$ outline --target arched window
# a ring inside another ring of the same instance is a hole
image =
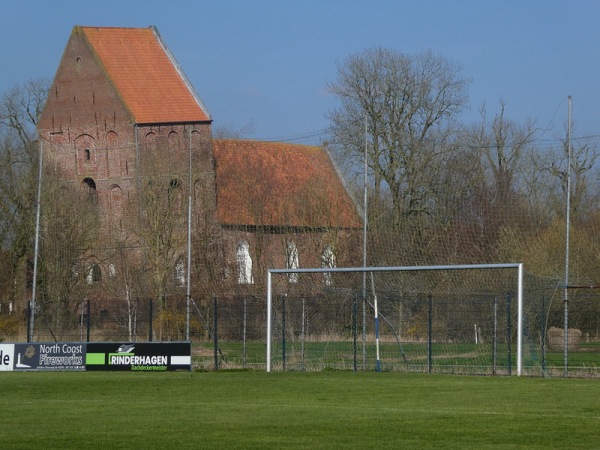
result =
[[[294,241],[288,241],[286,248],[286,269],[295,269],[299,268],[299,256],[298,249]],[[298,283],[298,273],[290,273],[288,276],[288,281],[291,283]]]
[[[113,131],[109,131],[106,135],[105,142],[106,161],[107,165],[106,168],[108,171],[109,176],[118,176],[127,175],[127,164],[126,153],[121,152],[118,146],[118,137],[117,133]],[[125,167],[120,167],[122,163]]]
[[[97,203],[97,196],[96,185],[95,181],[91,178],[87,177],[82,182],[82,188],[84,195],[87,195],[88,200],[93,203]]]
[[[331,245],[327,245],[323,251],[321,255],[321,268],[336,268],[336,258]],[[324,282],[326,286],[332,286],[332,273],[328,272],[323,273],[324,278]]]
[[[175,131],[171,131],[168,135],[168,143],[169,155],[174,156],[178,154],[180,149],[179,136],[177,132]]]
[[[172,208],[177,212],[181,212],[183,205],[183,194],[181,186],[181,181],[177,179],[172,179],[169,184],[168,191],[168,195],[169,207]]]
[[[95,149],[96,147],[95,140],[91,135],[83,134],[78,136],[74,140],[75,148],[77,156],[76,155],[80,170],[93,170],[95,166],[96,160]]]
[[[196,150],[197,151],[201,149],[202,147],[203,137],[199,130],[192,130],[191,134],[191,138],[192,142],[191,141],[192,148]]]
[[[116,141],[117,141],[118,135],[116,132],[111,130],[112,131],[107,132],[106,136],[106,140],[108,145],[111,146],[115,145]]]
[[[100,267],[96,264],[92,264],[89,268],[86,274],[86,283],[88,284],[97,283],[102,281],[102,275]]]
[[[123,190],[117,185],[113,185],[110,189],[109,195],[110,201],[110,206],[113,211],[120,211],[122,207],[123,197]]]
[[[183,260],[184,259],[178,259],[175,265],[174,272],[175,285],[180,287],[185,285],[186,283],[186,271],[185,264]]]
[[[123,204],[124,196],[123,191],[120,186],[115,184],[110,187],[108,192],[108,196],[110,227],[110,231],[113,236],[115,236],[121,231],[122,227],[123,208]]]
[[[145,136],[145,140],[146,146],[148,151],[152,151],[156,150],[156,134],[153,132],[148,132]]]
[[[249,250],[249,245],[247,241],[241,241],[238,245],[236,252],[236,258],[238,269],[238,284],[253,284],[254,282],[252,274],[252,259]]]

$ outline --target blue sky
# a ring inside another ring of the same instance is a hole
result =
[[[506,115],[518,123],[530,117],[546,130],[543,139],[563,138],[567,117],[567,95],[573,98],[574,136],[600,135],[600,2],[593,0],[445,0],[382,0],[378,1],[332,0],[142,1],[115,0],[95,1],[54,0],[50,1],[4,0],[0,2],[0,92],[33,78],[53,77],[73,25],[145,27],[155,25],[211,113],[215,125],[238,129],[252,121],[255,129],[248,137],[259,139],[295,139],[308,144],[319,144],[320,131],[329,126],[324,114],[336,106],[336,99],[325,91],[327,82],[335,79],[337,66],[349,55],[371,47],[379,46],[410,54],[429,49],[463,66],[462,74],[472,79],[469,89],[469,108],[462,119],[468,123],[478,122],[480,105],[485,103],[489,116],[497,112],[500,98],[506,103]]]

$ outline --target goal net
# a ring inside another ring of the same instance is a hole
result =
[[[497,374],[541,373],[544,369],[544,340],[548,309],[556,290],[555,282],[534,277],[525,273],[522,264],[487,264],[481,265],[298,269],[272,269],[267,274],[267,370],[365,370]]]

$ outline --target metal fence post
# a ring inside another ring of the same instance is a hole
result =
[[[430,293],[428,301],[428,372],[431,373],[432,369],[432,309],[433,303],[432,296]]]
[[[542,310],[541,319],[541,333],[542,337],[541,342],[541,360],[542,370],[545,375],[546,371],[546,332],[547,334],[546,325],[547,327],[546,320],[546,303],[545,296],[542,296],[542,305],[541,312]]]
[[[496,296],[493,303],[493,343],[492,347],[493,357],[493,361],[492,374],[496,376],[497,366],[497,345],[498,323],[497,313],[498,311],[498,297]]]
[[[247,312],[247,297],[248,296],[244,295],[243,300],[243,348],[242,361],[243,367],[245,370],[247,361]]]
[[[218,306],[217,299],[215,296],[213,299],[213,325],[214,329],[213,333],[214,349],[214,366],[215,370],[219,370],[218,349]]]
[[[32,337],[31,334],[31,309],[32,309],[31,305],[31,301],[28,302],[27,313],[27,342],[31,342]]]
[[[87,342],[90,342],[91,321],[91,310],[90,301],[88,298],[87,303],[87,309],[86,332],[86,338]]]
[[[153,337],[153,303],[152,299],[148,299],[148,321],[149,325],[148,332],[148,341],[152,343]]]
[[[282,361],[283,369],[285,372],[286,366],[286,302],[285,300],[286,294],[282,295]]]
[[[305,349],[306,327],[306,299],[304,296],[302,299],[302,306],[301,329],[301,370],[304,371],[305,369]]]
[[[358,332],[357,334],[358,318],[358,294],[355,294],[353,299],[352,320],[353,345],[353,368],[354,372],[357,372],[357,340]]]
[[[510,293],[507,293],[506,298],[507,312],[506,310],[507,318],[507,359],[508,375],[512,375],[512,333],[511,310],[511,300]]]

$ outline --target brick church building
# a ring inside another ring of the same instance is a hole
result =
[[[361,264],[360,239],[361,219],[325,148],[284,143],[226,139],[212,140],[211,116],[155,28],[74,27],[69,38],[37,127],[43,150],[44,180],[57,181],[57,203],[47,203],[43,208],[47,217],[74,198],[82,204],[65,215],[90,214],[81,233],[67,238],[77,250],[62,258],[64,271],[76,272],[92,296],[112,296],[109,286],[115,279],[138,297],[154,297],[180,291],[186,283],[188,226],[191,222],[191,281],[193,296],[236,293],[263,289],[267,268],[356,266]]]

